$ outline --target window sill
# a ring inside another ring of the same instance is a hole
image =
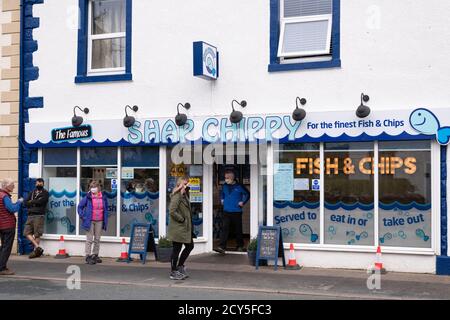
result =
[[[132,74],[130,73],[124,73],[126,74],[105,75],[91,76],[79,75],[75,77],[75,83],[79,84],[80,83],[88,83],[103,82],[124,81],[131,81],[132,79]]]
[[[329,61],[308,62],[302,63],[295,63],[287,64],[273,63],[268,65],[268,72],[279,72],[286,71],[303,70],[316,69],[337,68],[341,68],[341,59],[334,59]]]

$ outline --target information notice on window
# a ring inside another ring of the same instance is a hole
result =
[[[274,165],[274,201],[294,201],[294,165],[291,163],[280,163]]]

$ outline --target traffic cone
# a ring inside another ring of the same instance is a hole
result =
[[[69,256],[66,251],[65,248],[64,240],[64,236],[62,235],[60,236],[59,245],[59,249],[58,254],[54,257],[57,259],[61,259],[68,258]]]
[[[371,273],[375,273],[386,274],[387,272],[385,268],[383,267],[382,258],[381,247],[379,246],[377,247],[376,256],[376,260],[374,264],[374,268],[371,271]]]
[[[115,261],[120,262],[127,262],[129,260],[127,248],[127,244],[124,237],[123,239],[122,237],[121,249],[121,253],[120,257]]]
[[[287,270],[299,270],[302,268],[297,264],[295,255],[294,246],[292,242],[290,245],[289,261],[286,267]]]

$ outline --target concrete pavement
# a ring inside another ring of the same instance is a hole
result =
[[[42,257],[38,259],[29,260],[27,256],[12,256],[8,266],[15,271],[17,275],[0,277],[0,299],[6,298],[1,293],[7,293],[10,288],[22,285],[24,280],[43,285],[43,281],[64,288],[68,277],[67,268],[72,265],[79,265],[81,273],[81,285],[83,289],[94,287],[98,290],[103,287],[112,286],[122,286],[122,290],[116,290],[128,296],[132,290],[142,292],[139,297],[151,299],[159,298],[163,299],[190,291],[198,294],[189,294],[188,297],[202,299],[227,299],[227,297],[247,299],[361,299],[450,299],[450,277],[421,274],[391,273],[381,276],[381,290],[368,290],[367,285],[368,274],[361,270],[304,269],[297,271],[282,270],[274,271],[272,267],[262,267],[257,271],[247,263],[247,257],[243,255],[228,255],[224,257],[217,254],[207,254],[190,257],[187,266],[190,278],[183,281],[173,281],[168,278],[169,263],[155,262],[151,256],[144,266],[136,260],[130,263],[119,263],[112,259],[104,259],[103,263],[92,266],[86,265],[82,257],[72,257],[61,261],[50,257]],[[85,299],[86,295],[77,295],[77,291],[66,290],[67,297]],[[153,294],[146,295],[142,293],[151,291]],[[53,295],[48,295],[48,299],[54,299]]]

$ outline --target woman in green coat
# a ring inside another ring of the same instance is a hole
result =
[[[193,231],[191,209],[188,196],[189,180],[187,176],[178,178],[176,186],[172,192],[169,210],[169,223],[167,235],[168,240],[172,241],[173,245],[173,249],[171,259],[171,268],[170,279],[175,280],[183,280],[188,277],[185,269],[184,264],[190,253],[194,249],[193,236]],[[184,244],[184,250],[181,252],[182,247]]]

